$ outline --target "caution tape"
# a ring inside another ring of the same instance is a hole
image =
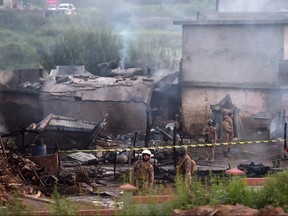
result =
[[[184,146],[192,148],[201,147],[210,147],[214,146],[231,145],[236,145],[251,144],[270,143],[274,143],[286,141],[283,139],[278,139],[276,140],[267,140],[247,141],[230,142],[214,143],[216,144],[203,143],[179,145],[171,146],[157,146],[145,147],[117,148],[103,149],[99,149],[79,150],[62,150],[58,151],[61,153],[65,153],[84,152],[116,152],[135,151],[142,151],[148,149],[153,151],[157,150],[172,149],[177,149],[181,146]]]

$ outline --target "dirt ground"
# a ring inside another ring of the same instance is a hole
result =
[[[189,155],[196,161],[198,171],[219,171],[223,170],[224,171],[230,168],[236,167],[240,164],[249,164],[252,162],[256,164],[262,164],[271,167],[273,166],[273,161],[282,158],[282,153],[284,149],[284,142],[263,142],[265,143],[239,144],[231,145],[231,157],[227,158],[223,157],[222,149],[225,147],[221,146],[215,146],[215,162],[205,162],[205,147],[188,148]],[[115,208],[116,205],[121,206],[122,204],[121,196],[122,192],[119,188],[120,185],[125,183],[124,176],[130,166],[127,164],[116,164],[116,178],[113,174],[114,172],[114,168],[113,164],[107,164],[103,165],[97,165],[101,167],[105,170],[106,175],[102,179],[91,178],[91,180],[97,182],[96,194],[85,194],[73,196],[69,196],[69,199],[79,202],[84,202],[83,207],[87,204],[87,208],[91,208],[91,204],[95,206],[101,206],[105,208]],[[27,199],[22,199],[24,205],[27,206],[27,209],[31,208],[37,210],[48,210],[50,205],[44,202]],[[173,170],[173,164],[167,165],[158,162],[158,167],[165,170]],[[79,167],[66,168],[62,167],[62,171],[69,172],[76,171]],[[81,167],[88,170],[90,169],[94,170],[96,165],[87,165]],[[156,179],[156,184],[160,185],[166,183],[160,179]],[[263,137],[254,137],[254,140],[264,140]],[[157,173],[155,173],[155,177],[157,178]],[[156,168],[154,172],[158,172]]]
[[[281,158],[281,153],[282,147],[284,151],[283,143],[256,143],[252,144],[241,144],[231,145],[231,152],[229,158],[223,156],[222,150],[225,146],[215,146],[215,162],[204,162],[205,157],[204,156],[204,149],[199,152],[193,153],[193,148],[191,154],[194,158],[199,166],[203,165],[204,166],[208,165],[212,167],[218,166],[229,167],[236,167],[240,164],[245,164],[253,162],[256,164],[262,163],[263,165],[272,167],[273,161]]]

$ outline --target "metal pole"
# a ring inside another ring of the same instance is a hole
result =
[[[117,161],[116,163],[118,152],[116,152],[114,160],[114,178],[116,175],[116,167]]]
[[[287,124],[285,121],[284,128],[284,152],[286,150],[287,146]],[[285,155],[284,156],[285,158]]]
[[[219,12],[219,0],[216,0],[216,7],[215,8],[216,12]]]
[[[133,147],[133,153],[132,157],[133,155],[133,159],[135,162],[135,150],[134,149],[136,142],[138,134],[139,133],[135,132],[134,135],[132,147]]]
[[[146,131],[145,142],[145,146],[147,149],[149,145],[150,135],[150,108],[146,110],[146,124],[147,122],[146,127]]]
[[[173,148],[174,160],[174,167],[176,170],[177,162],[177,155],[176,148],[175,147]],[[173,146],[175,146],[176,146],[176,128],[174,123],[173,136]]]

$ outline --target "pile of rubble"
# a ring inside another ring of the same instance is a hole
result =
[[[31,192],[31,187],[35,189],[43,183],[38,175],[42,172],[42,169],[30,160],[23,157],[14,153],[10,153],[12,154],[3,155],[0,159],[0,200],[1,206],[6,205],[12,202],[13,193],[19,195]]]
[[[4,156],[3,154],[0,160],[0,204],[4,206],[11,203],[13,199],[14,194],[18,197],[29,197],[38,198],[47,196],[51,196],[53,194],[54,186],[57,185],[58,192],[61,194],[74,195],[80,192],[93,192],[94,185],[93,184],[94,182],[90,180],[89,176],[86,170],[82,168],[78,170],[73,168],[75,172],[66,173],[62,175],[57,177],[45,172],[45,169],[36,164],[29,159],[24,156],[19,155],[12,152]]]

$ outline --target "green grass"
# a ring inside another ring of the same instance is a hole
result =
[[[285,212],[288,212],[288,201],[287,203],[288,197],[288,186],[287,182],[288,176],[288,171],[283,171],[285,172],[280,172],[275,175],[271,175],[271,179],[264,185],[263,189],[258,192],[258,198],[255,203],[255,204],[257,208],[262,208],[268,205],[271,205],[276,207],[279,206],[283,208]]]
[[[53,193],[53,200],[54,202],[50,205],[50,209],[51,215],[78,215],[77,212],[79,210],[80,206],[75,202],[69,201],[71,200],[66,199],[60,195],[57,191],[57,187],[55,185]]]
[[[203,181],[199,179],[194,178],[191,188],[188,187],[182,184],[181,180],[176,180],[176,189],[175,193],[176,199],[170,203],[160,204],[153,203],[145,205],[134,205],[128,204],[129,208],[127,208],[119,215],[171,215],[173,210],[176,209],[188,210],[198,206],[216,206],[221,204],[232,205],[240,204],[257,209],[264,208],[268,206],[278,207],[282,207],[285,212],[288,212],[288,186],[287,182],[288,176],[288,171],[284,171],[272,175],[265,185],[260,189],[255,190],[254,188],[248,187],[240,177],[222,178],[211,176]]]
[[[256,190],[246,185],[241,179],[241,177],[220,177],[210,176],[204,179],[205,180],[194,177],[191,187],[182,184],[181,180],[177,179],[174,188],[169,188],[169,193],[175,196],[175,200],[165,203],[160,204],[151,198],[151,202],[147,204],[131,204],[131,199],[132,193],[124,193],[122,199],[124,208],[116,214],[120,216],[137,215],[171,215],[173,210],[176,209],[188,210],[200,206],[217,206],[221,204],[232,205],[240,204],[257,209],[264,208],[268,206],[278,207],[282,207],[285,212],[288,212],[288,206],[287,202],[288,198],[288,186],[287,182],[288,176],[288,171],[283,171],[275,174],[271,174],[270,178],[261,189]],[[81,207],[79,203],[71,201],[59,195],[55,187],[53,195],[53,204],[50,205],[50,215],[77,215],[78,211]],[[15,196],[12,203],[5,208],[0,208],[0,215],[19,215],[25,211],[20,201]],[[151,196],[156,195],[167,194],[167,188],[163,188],[162,186],[155,185],[153,190],[148,194]],[[98,210],[96,206],[94,210]],[[33,209],[28,211],[31,213]]]

